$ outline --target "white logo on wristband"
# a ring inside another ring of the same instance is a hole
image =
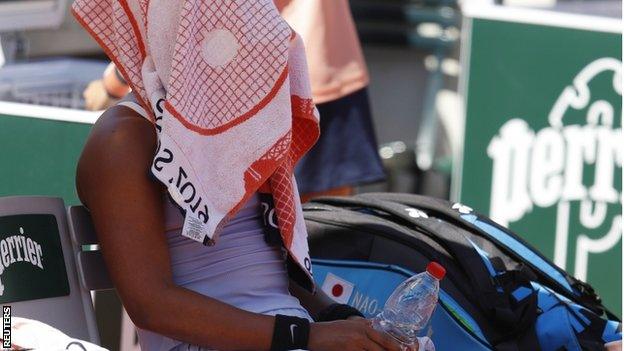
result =
[[[291,324],[290,327],[291,334],[292,344],[295,344],[295,336],[294,331],[297,326],[296,324]]]

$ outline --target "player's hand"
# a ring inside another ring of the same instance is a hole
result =
[[[311,324],[308,347],[309,351],[402,351],[404,350],[401,344],[387,333],[378,331],[373,328],[370,320],[359,317],[346,320],[316,323]],[[409,351],[417,351],[419,346],[415,345],[416,348]]]

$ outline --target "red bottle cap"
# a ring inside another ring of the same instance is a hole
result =
[[[446,271],[444,267],[438,263],[436,262],[431,262],[426,266],[426,271],[434,277],[439,280],[443,279],[446,273]]]

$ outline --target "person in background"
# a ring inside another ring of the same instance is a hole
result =
[[[347,0],[274,0],[284,18],[304,39],[314,102],[320,113],[321,135],[316,145],[302,159],[294,170],[303,202],[313,197],[327,195],[352,195],[355,186],[381,181],[386,177],[377,150],[377,144],[372,121],[367,90],[369,76]],[[98,110],[107,108],[131,90],[111,62],[101,80],[92,82],[84,93],[88,110]]]
[[[107,109],[112,106],[129,92],[130,88],[128,84],[112,62],[111,62],[104,72],[102,78],[91,82],[82,94],[85,100],[85,109],[95,111]]]
[[[305,45],[313,98],[321,116],[320,121],[321,134],[317,143],[302,159],[296,167],[296,177],[304,203],[312,197],[327,195],[352,195],[355,186],[381,181],[385,178],[382,162],[378,154],[376,139],[372,121],[367,90],[369,76],[360,44],[347,0],[274,0],[283,17],[303,38]]]

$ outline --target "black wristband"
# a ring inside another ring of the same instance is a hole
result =
[[[302,349],[303,350],[307,349],[310,329],[310,323],[308,319],[282,315],[276,315],[271,347],[271,351],[281,351]]]
[[[340,304],[336,303],[329,306],[318,313],[315,319],[316,321],[321,322],[339,320],[347,319],[348,317],[355,316],[364,317],[364,315],[357,309],[347,304]]]

